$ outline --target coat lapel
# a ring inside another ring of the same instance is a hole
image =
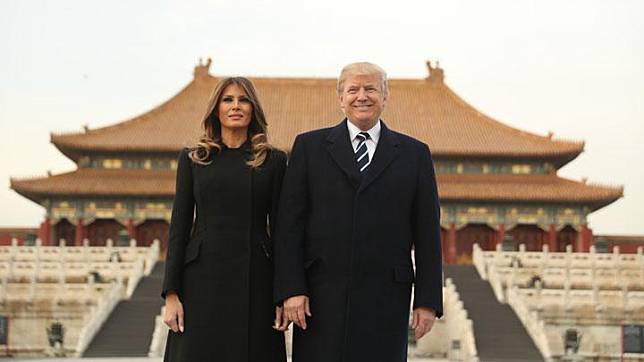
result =
[[[387,128],[385,124],[381,120],[381,131],[379,140],[371,163],[364,172],[366,173],[363,178],[358,191],[359,192],[363,191],[368,186],[383,172],[398,155],[398,149],[399,141],[397,136]]]
[[[327,150],[333,159],[347,176],[350,182],[356,190],[360,186],[361,176],[356,164],[354,152],[350,142],[348,129],[346,124],[347,120],[346,117],[342,122],[333,128],[330,132],[327,138]]]

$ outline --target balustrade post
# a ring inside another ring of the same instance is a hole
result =
[[[2,287],[0,291],[0,301],[3,301],[1,302],[6,303],[6,299],[8,294],[8,276],[6,275],[1,278]]]
[[[35,299],[36,295],[36,279],[35,274],[32,274],[30,277],[29,292],[28,299],[29,303],[33,303]]]
[[[42,240],[37,239],[36,241],[35,254],[36,260],[38,261],[40,260],[40,256],[41,250],[43,246]]]
[[[89,241],[86,237],[84,240],[83,238],[83,247],[82,251],[83,255],[83,258],[86,264],[90,262],[90,258]]]
[[[625,282],[622,286],[621,291],[622,301],[623,309],[625,312],[628,311],[628,300],[629,302],[628,293],[628,287],[626,283]]]

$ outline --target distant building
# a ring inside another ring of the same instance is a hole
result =
[[[19,227],[0,227],[0,245],[10,245],[13,239],[17,240],[21,245],[30,244],[35,243],[35,240],[38,234],[39,228]]]
[[[503,242],[505,248],[516,248],[519,243],[525,243],[528,251],[539,249],[546,243],[552,251],[563,251],[569,243],[577,251],[587,251],[593,240],[593,233],[587,222],[588,215],[622,197],[624,188],[597,185],[565,179],[557,175],[557,170],[577,157],[584,150],[583,142],[556,140],[551,136],[539,136],[507,126],[483,114],[464,101],[444,83],[443,69],[428,62],[429,76],[424,79],[390,79],[391,96],[382,119],[392,128],[426,142],[431,147],[438,177],[442,214],[444,258],[448,263],[469,262],[473,243],[478,242],[485,251]],[[85,237],[94,245],[103,245],[107,239],[136,238],[141,245],[148,245],[157,237],[165,248],[175,182],[176,158],[180,149],[193,144],[200,135],[200,123],[213,88],[220,77],[209,74],[210,60],[195,67],[192,81],[168,101],[143,114],[111,126],[76,133],[51,135],[51,142],[66,156],[77,164],[78,169],[72,172],[31,179],[11,179],[11,189],[46,208],[46,217],[40,226],[39,235],[45,245],[65,238],[69,244],[79,245]],[[278,147],[288,150],[297,134],[313,129],[332,126],[342,119],[335,90],[336,80],[315,78],[253,78],[262,99],[269,124],[269,139]]]

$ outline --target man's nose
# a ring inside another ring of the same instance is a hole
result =
[[[365,89],[359,89],[358,92],[357,97],[358,95],[358,100],[367,100],[367,93]]]

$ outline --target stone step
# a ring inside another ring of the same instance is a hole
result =
[[[470,319],[472,319],[477,350],[481,362],[527,362],[544,361],[542,357],[531,338],[510,306],[499,303],[496,298],[489,283],[481,279],[474,267],[466,265],[446,265],[444,269],[446,278],[451,278],[454,283]]]
[[[150,275],[141,279],[130,300],[121,301],[116,307],[108,319],[94,338],[87,349],[83,354],[83,357],[143,357],[148,355],[150,345],[155,325],[155,319],[164,303],[160,295],[164,264],[158,262]]]

